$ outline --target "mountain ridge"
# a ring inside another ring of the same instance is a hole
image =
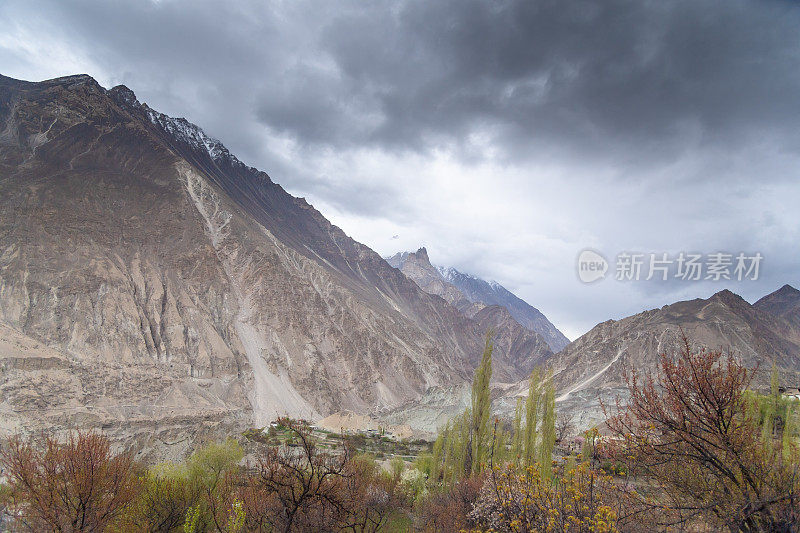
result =
[[[458,291],[461,297],[453,296],[446,299],[464,312],[473,304],[484,305],[497,305],[506,308],[514,319],[524,327],[542,336],[555,354],[570,342],[540,311],[512,293],[495,280],[487,281],[473,275],[463,273],[452,267],[433,266],[448,292]],[[403,270],[408,260],[416,261],[421,258],[430,263],[426,248],[422,247],[415,252],[399,252],[385,259],[394,267]],[[422,283],[423,289],[428,286],[435,291],[436,280],[434,280],[431,272],[424,278],[414,280]],[[477,312],[477,307],[473,312]]]
[[[551,359],[557,391],[557,401],[563,408],[580,414],[586,426],[598,423],[604,419],[599,400],[613,406],[616,397],[626,398],[625,374],[633,369],[640,373],[657,371],[660,353],[675,354],[680,348],[684,334],[695,348],[718,349],[731,353],[749,368],[758,368],[753,385],[758,388],[768,386],[771,366],[775,364],[782,382],[792,383],[800,381],[800,327],[783,317],[769,313],[726,288],[705,299],[699,298],[677,302],[641,312],[621,319],[603,321],[574,341]],[[525,381],[510,390],[504,402],[506,412],[511,410],[514,396],[525,393]]]

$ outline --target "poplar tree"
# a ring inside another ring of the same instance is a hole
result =
[[[476,370],[472,386],[471,405],[471,425],[470,429],[471,451],[471,463],[466,474],[479,473],[486,458],[490,443],[491,435],[489,422],[491,406],[490,391],[489,386],[492,374],[492,354],[493,350],[492,333],[490,330],[485,337],[485,345],[480,364]]]
[[[434,443],[432,453],[433,457],[430,478],[438,481],[442,474],[445,451],[445,432],[440,432]]]
[[[526,400],[525,417],[524,452],[524,465],[529,466],[533,464],[537,458],[536,449],[537,439],[538,435],[537,430],[539,417],[541,385],[541,371],[537,366],[531,373],[529,381],[529,389],[528,396]]]
[[[540,469],[543,478],[549,479],[551,475],[552,465],[552,455],[555,445],[556,436],[555,433],[555,391],[552,376],[552,370],[548,370],[543,387],[542,393],[543,413],[541,428],[541,440],[539,448],[539,457]]]
[[[517,398],[513,428],[511,451],[512,460],[513,460],[515,464],[521,464],[523,459],[523,449],[524,451],[523,440],[524,435],[522,423],[525,401],[521,398]]]
[[[765,406],[765,411],[763,419],[762,434],[763,439],[767,442],[774,436],[775,420],[778,415],[778,407],[780,398],[779,379],[777,368],[774,362],[773,364],[770,377],[770,396]]]

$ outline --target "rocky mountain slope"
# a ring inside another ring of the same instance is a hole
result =
[[[459,289],[441,278],[439,272],[430,262],[426,249],[422,247],[416,252],[399,254],[387,259],[388,263],[399,269],[426,292],[441,297],[467,317],[476,322],[483,331],[494,333],[493,376],[494,381],[509,381],[507,377],[516,375],[521,379],[530,374],[534,367],[544,365],[554,354],[543,337],[519,324],[505,307],[469,301]]]
[[[0,378],[0,409],[15,415],[20,427],[87,421],[125,431],[138,419],[156,439],[172,440],[212,419],[219,426],[263,425],[279,414],[317,418],[345,409],[358,413],[391,408],[419,397],[429,388],[456,386],[468,380],[481,352],[484,328],[436,296],[429,295],[367,247],[350,239],[304,200],[290,196],[266,174],[243,164],[218,142],[186,120],[170,118],[146,106],[124,85],[107,91],[88,75],[78,75],[34,84],[0,76],[0,323],[4,340],[45,351],[70,377],[61,387],[16,356]],[[514,378],[512,361],[500,361]],[[154,409],[161,415],[148,420]],[[69,397],[68,410],[60,402]]]
[[[415,252],[408,252],[398,253],[386,259],[389,264],[402,272],[427,293],[436,295],[441,297],[464,314],[468,314],[473,305],[458,288],[442,278],[437,269],[431,263],[426,248],[422,247]]]
[[[754,307],[787,320],[800,327],[800,291],[793,287],[787,284],[776,291],[762,298],[755,303]]]
[[[499,306],[507,309],[513,319],[527,329],[543,337],[552,351],[557,353],[570,342],[541,312],[497,283],[491,282],[460,272],[454,268],[432,267],[426,251],[424,247],[415,252],[400,252],[386,259],[393,266],[401,270],[427,292],[441,296],[468,316],[472,316],[485,306]]]
[[[529,330],[534,331],[543,337],[554,352],[560,352],[570,341],[537,309],[518,297],[496,282],[491,282],[460,272],[453,268],[446,268],[440,267],[439,272],[444,279],[459,289],[469,301],[505,307],[518,322]]]
[[[640,372],[656,371],[660,353],[677,353],[683,332],[695,346],[729,351],[750,367],[759,369],[754,386],[766,386],[773,362],[777,367],[784,382],[797,382],[800,377],[800,328],[790,320],[792,311],[793,292],[784,288],[753,305],[726,289],[709,298],[678,302],[658,309],[649,310],[617,321],[611,320],[601,323],[569,345],[551,360],[557,392],[557,399],[562,409],[577,412],[588,425],[602,419],[598,401],[603,398],[610,404],[617,395],[625,395],[625,371],[634,368]],[[506,409],[510,409],[511,397],[524,393],[526,386],[524,381],[507,393]],[[765,311],[767,307],[777,310],[778,314]]]

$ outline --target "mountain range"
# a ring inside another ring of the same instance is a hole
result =
[[[487,330],[495,333],[493,392],[498,411],[507,412],[526,391],[526,377],[535,365],[553,367],[560,408],[578,413],[584,425],[598,421],[598,400],[622,393],[626,368],[655,369],[659,353],[675,351],[682,331],[697,345],[730,350],[749,365],[761,368],[756,385],[765,384],[765,371],[775,363],[784,382],[797,382],[800,374],[800,292],[788,285],[752,304],[728,291],[601,323],[571,344],[539,311],[498,284],[432,265],[425,248],[386,259],[349,237],[302,198],[291,196],[266,173],[244,164],[216,140],[185,119],[169,117],[147,106],[125,85],[106,90],[86,74],[33,83],[0,76],[0,436],[55,428],[92,427],[126,440],[130,448],[178,458],[198,439],[223,436],[268,423],[281,414],[318,420],[347,411],[430,432],[463,406]]]
[[[181,436],[198,428],[262,426],[282,414],[315,419],[344,410],[367,413],[390,409],[415,400],[434,387],[457,387],[469,380],[482,351],[488,321],[470,318],[444,300],[425,291],[367,247],[350,238],[303,199],[291,196],[265,173],[242,163],[219,142],[185,119],[168,117],[143,103],[125,85],[106,90],[86,74],[33,83],[0,76],[0,319],[5,339],[19,349],[0,354],[4,371],[0,381],[1,432],[88,423],[123,435],[140,427],[141,447],[164,442],[183,442]],[[545,341],[525,329],[496,349],[496,379],[511,382],[524,378],[533,364],[552,355]]]

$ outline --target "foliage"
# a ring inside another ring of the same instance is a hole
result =
[[[606,447],[610,457],[626,466],[632,476],[642,476],[662,491],[654,501],[642,496],[639,503],[659,512],[654,514],[664,527],[698,520],[733,531],[794,531],[800,521],[800,491],[797,443],[775,437],[772,428],[776,405],[771,406],[766,418],[754,397],[745,391],[754,375],[733,357],[720,351],[693,350],[685,337],[680,353],[673,357],[662,355],[659,375],[648,374],[642,379],[635,371],[627,377],[631,401],[625,406],[618,405],[620,412],[607,421],[614,438]]]
[[[187,519],[191,515],[190,508],[195,515],[193,519],[195,524],[199,519],[199,506],[192,508],[200,499],[199,487],[193,484],[184,476],[161,475],[156,469],[152,469],[140,478],[141,488],[139,496],[111,529],[118,531],[169,532],[182,530]]]
[[[532,465],[538,458],[537,445],[540,408],[542,397],[542,379],[541,370],[537,367],[532,372],[529,378],[529,389],[527,397],[525,401],[525,417],[523,453],[521,464],[526,465]]]
[[[465,462],[466,475],[470,475],[473,471],[479,474],[487,458],[489,443],[491,437],[489,423],[491,406],[490,391],[489,387],[492,374],[492,360],[493,344],[490,331],[486,336],[484,349],[481,361],[477,369],[473,380],[471,400],[471,423],[469,428],[470,432],[471,446],[469,460]]]
[[[209,531],[235,531],[242,518],[241,503],[231,498],[231,478],[238,469],[238,462],[243,458],[243,451],[236,441],[231,439],[221,442],[213,442],[199,448],[182,464],[164,463],[151,467],[139,480],[141,489],[138,497],[122,516],[110,529],[117,532],[163,532],[186,531],[194,533]]]
[[[540,441],[538,447],[538,463],[543,478],[549,479],[551,475],[551,461],[556,439],[555,428],[555,394],[554,387],[552,383],[552,370],[547,373],[546,381],[543,389],[541,401],[542,409],[542,422],[540,432]]]
[[[101,531],[121,515],[140,492],[134,464],[130,455],[112,453],[107,439],[99,434],[78,432],[69,435],[64,443],[51,436],[43,436],[36,442],[24,442],[19,437],[10,439],[0,457],[0,462],[8,484],[8,506],[17,523],[35,531]]]
[[[432,491],[428,498],[416,505],[415,530],[429,532],[470,530],[476,527],[476,522],[470,516],[473,506],[477,499],[485,479],[483,475],[479,475],[463,479],[448,486],[443,486],[438,490]]]
[[[548,478],[556,439],[555,393],[551,370],[544,373],[538,367],[532,371],[529,381],[529,391],[526,400],[518,400],[513,423],[508,431],[497,420],[492,431],[489,425],[489,416],[491,409],[489,382],[491,378],[491,355],[493,348],[490,334],[487,334],[485,349],[473,381],[470,407],[446,424],[440,431],[433,445],[432,464],[426,471],[433,482],[441,482],[450,485],[473,474],[479,474],[490,461],[497,465],[509,460],[521,465],[540,464],[540,471]]]
[[[470,515],[480,530],[503,532],[522,532],[537,531],[560,532],[585,532],[606,533],[616,531],[616,513],[609,504],[607,494],[613,490],[611,478],[597,473],[584,464],[580,464],[570,469],[561,464],[555,471],[552,479],[543,477],[536,463],[523,468],[510,463],[503,467],[495,467],[483,487]]]

